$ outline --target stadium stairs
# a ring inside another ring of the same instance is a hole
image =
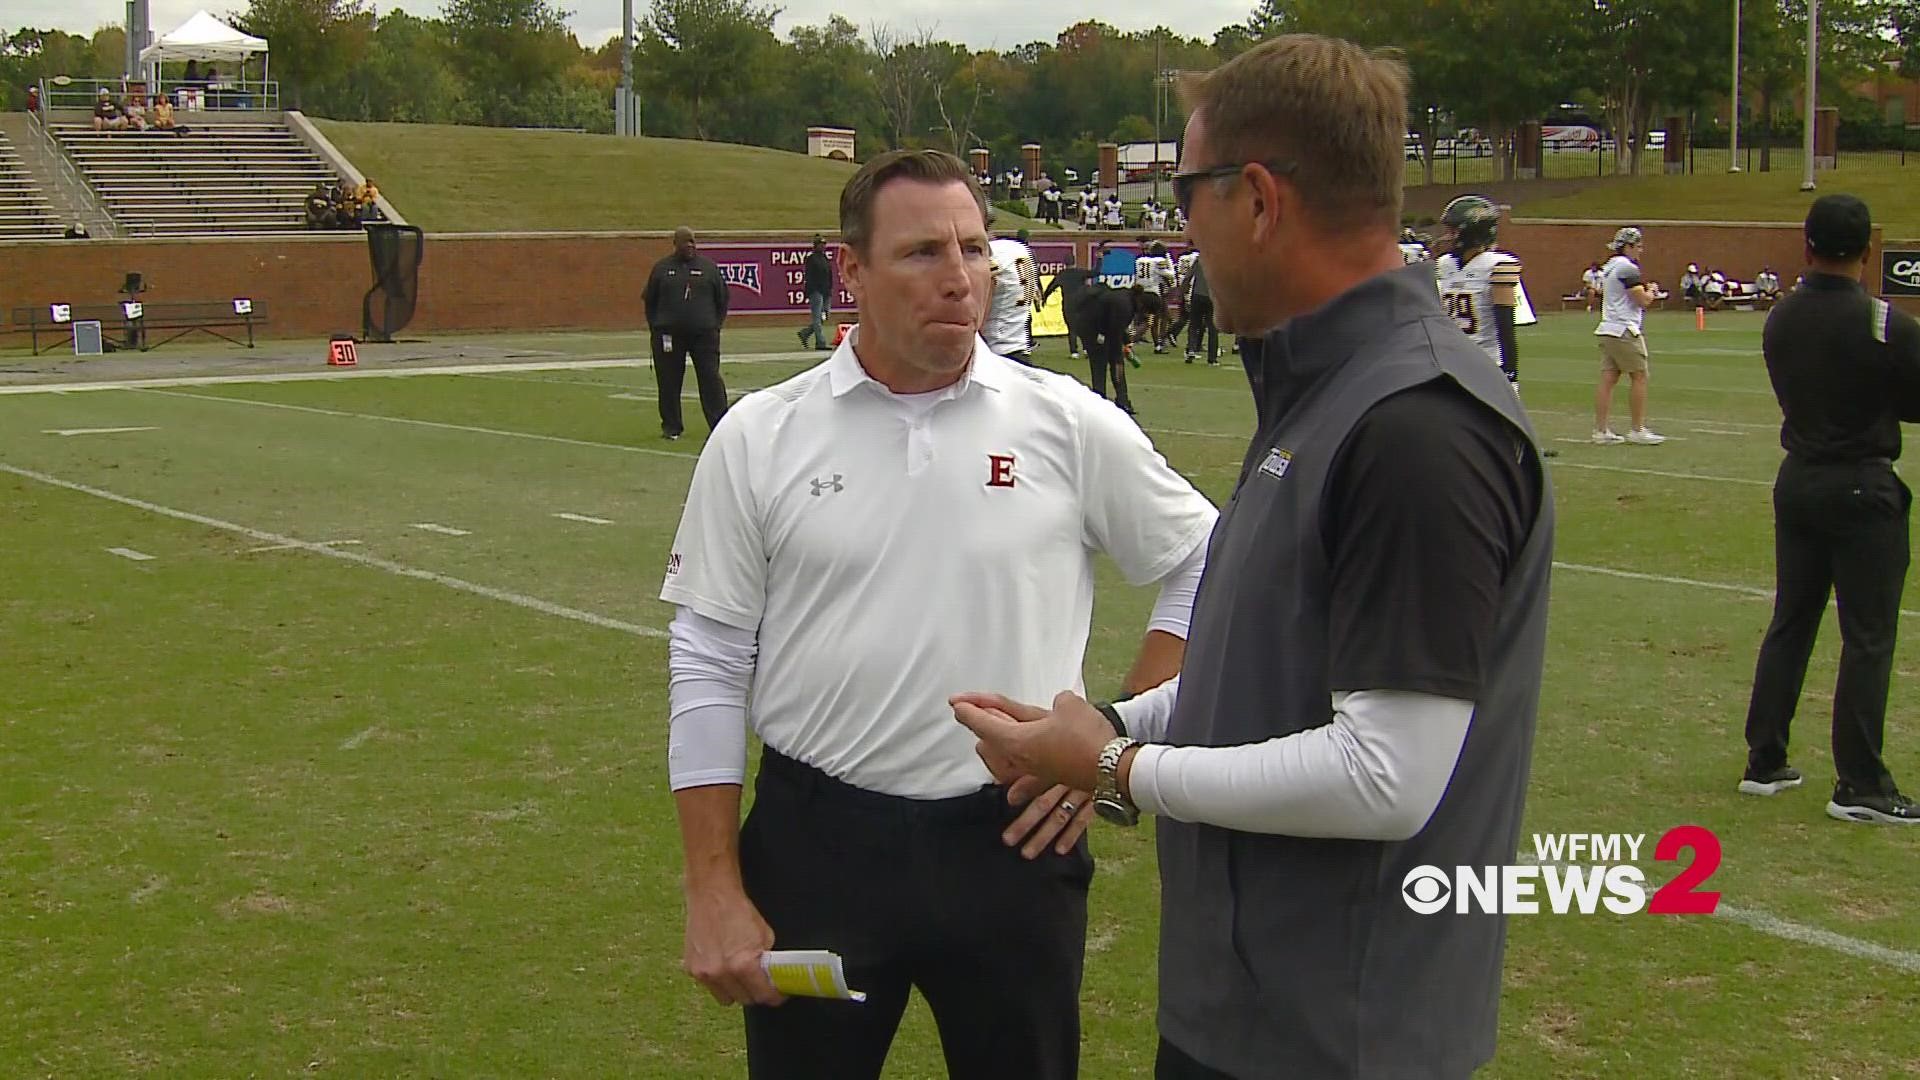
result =
[[[54,120],[48,130],[125,235],[134,238],[220,235],[227,236],[293,233],[305,231],[304,199],[317,183],[337,183],[341,175],[276,114],[252,114],[239,119],[182,111],[175,118],[192,129],[187,136],[158,132],[94,131],[86,120]]]
[[[49,196],[21,148],[31,148],[34,134],[27,126],[29,122],[24,113],[0,114],[0,240],[39,239],[59,239],[68,224],[68,218]]]

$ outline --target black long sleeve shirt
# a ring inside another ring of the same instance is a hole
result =
[[[696,253],[686,258],[671,253],[654,266],[643,295],[647,321],[650,327],[673,332],[685,333],[719,329],[726,317],[729,303],[728,286],[718,266],[709,259]]]
[[[1801,286],[1779,302],[1768,317],[1763,334],[1763,352],[1768,373],[1784,416],[1780,441],[1788,454],[1815,463],[1842,463],[1874,458],[1897,459],[1901,452],[1900,422],[1920,422],[1920,322],[1867,294],[1856,279],[1810,271]]]

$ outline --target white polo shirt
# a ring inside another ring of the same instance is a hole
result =
[[[968,731],[953,720],[949,695],[985,689],[1043,704],[1062,688],[1080,688],[1094,596],[1093,552],[1106,551],[1136,586],[1161,579],[1207,541],[1217,513],[1210,503],[1166,463],[1131,419],[1068,377],[994,356],[978,338],[969,374],[953,386],[929,395],[897,396],[867,376],[854,353],[857,328],[824,364],[737,402],[712,434],[697,465],[660,597],[718,622],[758,632],[759,647],[749,706],[750,721],[766,745],[862,788],[913,798],[955,797],[991,782]]]

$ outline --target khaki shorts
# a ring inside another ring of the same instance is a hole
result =
[[[1600,335],[1596,337],[1600,347],[1602,372],[1616,372],[1628,374],[1648,372],[1650,368],[1647,348],[1643,336],[1616,336]]]

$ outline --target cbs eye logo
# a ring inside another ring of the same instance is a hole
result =
[[[1452,897],[1453,887],[1448,877],[1441,870],[1429,865],[1421,865],[1410,870],[1403,880],[1401,891],[1403,898],[1409,909],[1418,914],[1427,915],[1438,913],[1447,907]]]

